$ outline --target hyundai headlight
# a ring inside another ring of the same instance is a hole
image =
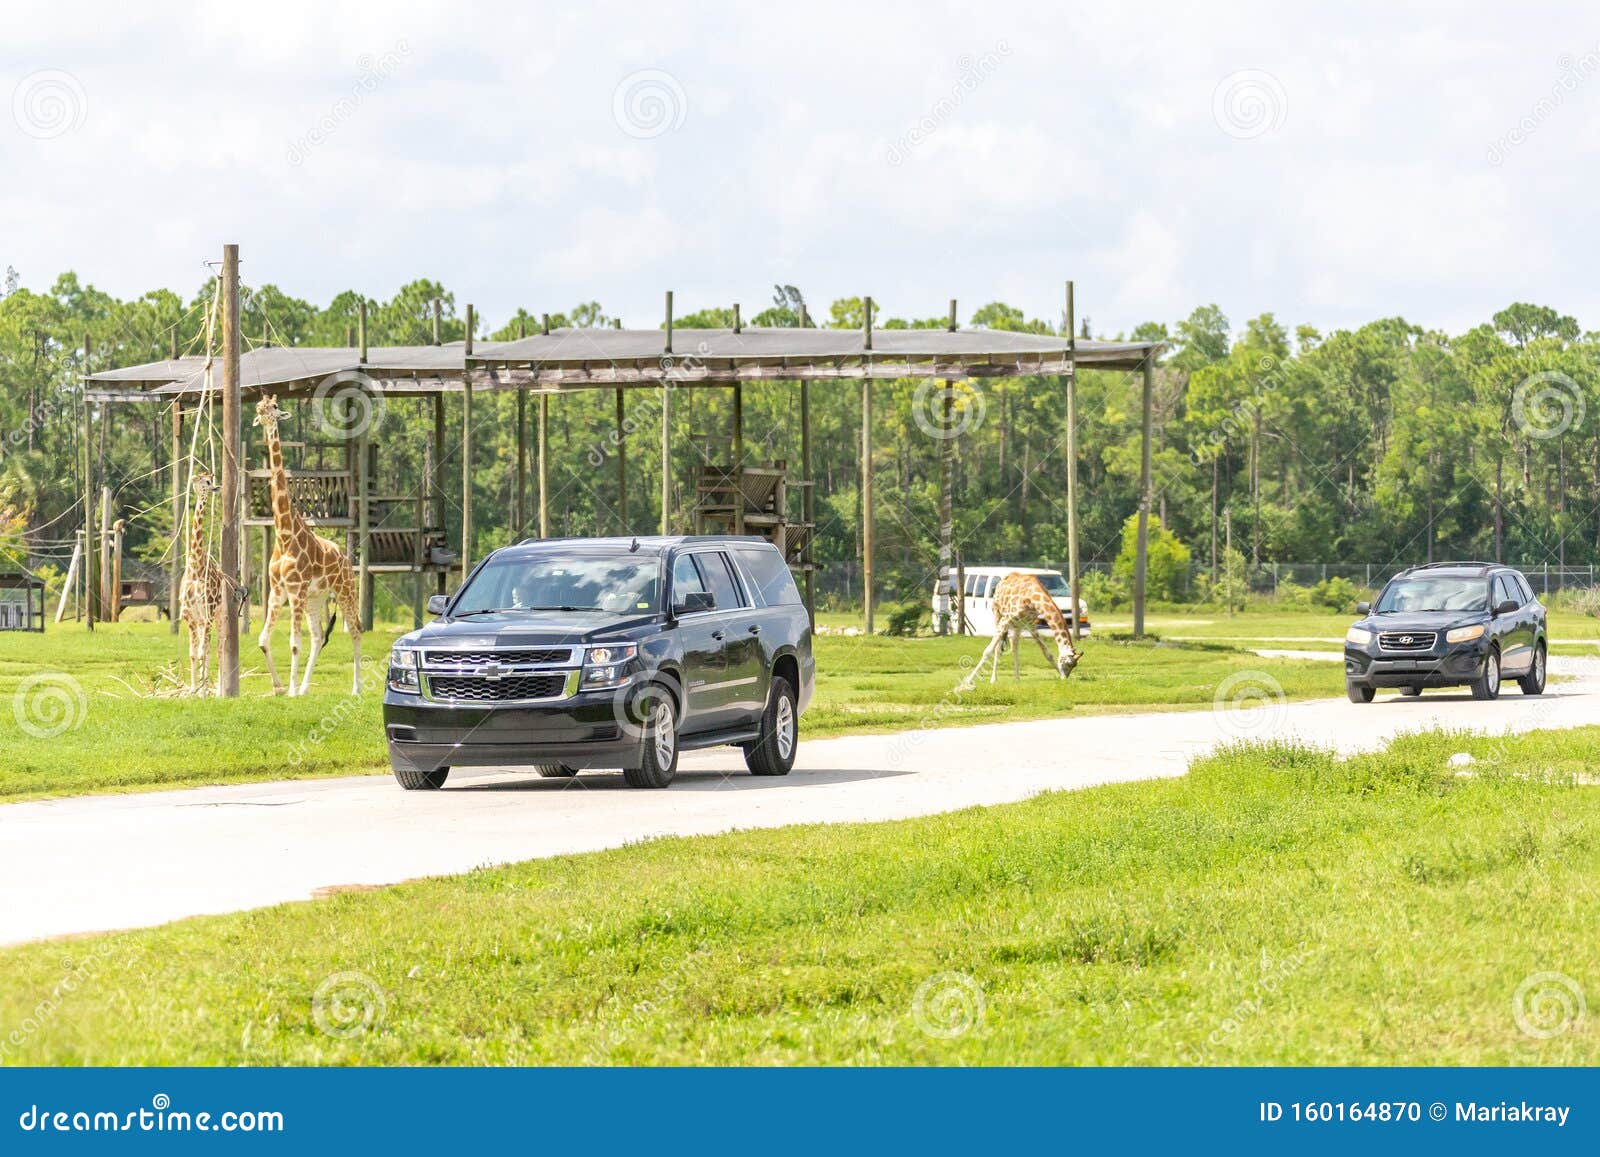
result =
[[[1357,626],[1351,626],[1347,631],[1345,638],[1346,642],[1356,646],[1367,646],[1373,641],[1373,631]]]
[[[1446,633],[1446,642],[1451,644],[1471,641],[1483,637],[1486,627],[1482,624],[1474,624],[1467,626],[1453,628]]]

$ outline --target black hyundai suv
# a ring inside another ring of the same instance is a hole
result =
[[[782,776],[794,766],[799,720],[814,692],[814,665],[809,617],[781,553],[760,538],[718,536],[533,540],[496,551],[483,560],[453,596],[435,595],[427,604],[436,621],[397,640],[390,657],[383,713],[391,766],[400,785],[409,790],[440,788],[452,766],[526,766],[547,777],[569,777],[586,768],[620,768],[631,786],[661,788],[673,781],[680,750],[729,744],[741,747],[753,775]]]
[[[1390,580],[1374,605],[1363,602],[1356,606],[1362,618],[1349,628],[1344,642],[1347,697],[1354,703],[1370,703],[1378,687],[1398,687],[1404,695],[1419,695],[1423,687],[1469,686],[1475,699],[1496,699],[1504,676],[1514,676],[1524,694],[1539,695],[1545,688],[1548,643],[1545,612],[1522,573],[1508,567],[1478,562],[1446,562],[1411,568]]]

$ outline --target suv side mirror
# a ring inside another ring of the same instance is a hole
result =
[[[715,610],[715,596],[709,591],[692,591],[686,593],[682,600],[674,605],[675,614],[692,614]]]
[[[1363,616],[1368,615],[1371,611],[1371,603],[1367,601],[1361,601],[1356,604],[1355,610],[1357,614]]]
[[[426,609],[428,614],[438,616],[445,614],[449,603],[449,596],[441,594],[434,594],[429,596],[426,602]]]
[[[1501,615],[1512,613],[1519,609],[1519,605],[1514,599],[1508,599],[1500,602],[1494,607],[1493,614],[1497,617]]]

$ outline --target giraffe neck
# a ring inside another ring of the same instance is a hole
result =
[[[1070,653],[1073,649],[1069,626],[1066,616],[1057,605],[1054,598],[1044,591],[1041,585],[1042,596],[1037,600],[1039,613],[1046,621],[1052,631],[1059,653]]]
[[[204,537],[204,520],[205,510],[209,495],[207,490],[199,489],[195,496],[190,528],[188,562],[191,567],[199,568],[206,557]]]
[[[269,482],[275,531],[281,536],[293,531],[294,523],[287,475],[284,468],[277,419],[273,417],[263,422],[263,427],[269,467]]]

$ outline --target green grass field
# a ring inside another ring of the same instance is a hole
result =
[[[1047,795],[1029,802],[886,824],[792,828],[649,843],[133,932],[0,950],[1,1056],[12,1064],[810,1063],[1007,1064],[1592,1064],[1600,1062],[1600,1027],[1571,1015],[1576,993],[1600,994],[1593,925],[1600,868],[1600,787],[1600,727],[1510,740],[1437,735],[1406,738],[1388,752],[1344,761],[1296,747],[1236,749],[1198,763],[1187,777]],[[1447,757],[1464,749],[1480,757],[1470,777],[1449,770]]]
[[[88,632],[69,623],[43,636],[0,633],[0,800],[75,793],[387,771],[382,739],[379,681],[396,627],[365,635],[366,694],[355,700],[346,694],[351,674],[351,646],[338,628],[318,662],[312,693],[298,699],[274,698],[254,638],[244,639],[242,699],[151,697],[143,692],[187,661],[184,637],[171,635],[160,623],[127,623]],[[1023,681],[1014,682],[1008,658],[997,682],[957,696],[953,689],[984,647],[984,639],[817,638],[818,694],[802,725],[807,737],[1096,712],[1210,707],[1218,682],[1240,671],[1255,681],[1275,680],[1286,698],[1338,695],[1338,671],[1311,661],[1260,658],[1231,643],[1129,643],[1100,638],[1085,644],[1086,657],[1068,682],[1059,681],[1030,642],[1023,643]],[[284,631],[274,654],[286,673],[288,641]]]

